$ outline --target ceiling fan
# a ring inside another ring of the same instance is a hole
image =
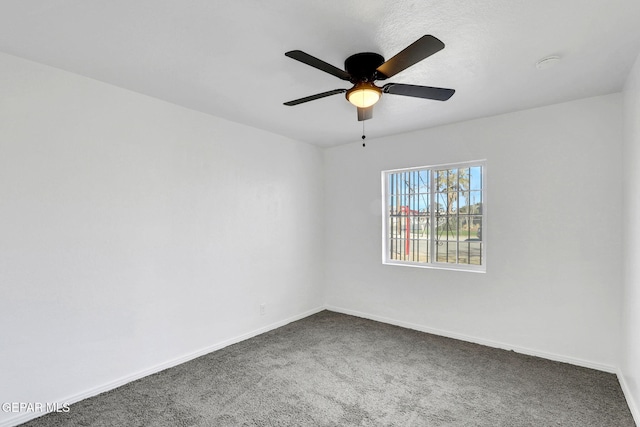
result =
[[[285,53],[286,56],[333,75],[341,79],[352,83],[353,87],[349,89],[336,89],[287,102],[283,105],[293,106],[341,93],[346,93],[347,100],[357,107],[359,121],[367,120],[372,118],[373,106],[381,97],[383,93],[428,99],[446,101],[454,94],[455,90],[451,89],[396,83],[388,83],[381,87],[375,85],[375,81],[390,78],[420,61],[436,53],[444,48],[444,43],[434,36],[424,35],[387,61],[380,54],[368,52],[360,53],[349,56],[345,61],[345,71],[299,50],[293,50]]]

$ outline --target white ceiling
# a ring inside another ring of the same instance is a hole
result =
[[[372,51],[389,58],[426,33],[443,40],[446,48],[387,81],[457,89],[450,101],[442,102],[386,94],[374,108],[374,118],[365,122],[368,139],[453,122],[619,91],[640,49],[640,0],[488,0],[484,1],[382,0],[57,0],[0,0],[0,51],[46,64],[203,112],[321,146],[330,146],[360,140],[362,129],[354,107],[340,94],[293,107],[283,106],[283,102],[330,90],[349,87],[349,83],[284,56],[285,51],[299,49],[343,69],[344,59],[355,52]],[[550,69],[538,70],[534,63],[548,55],[561,55],[562,61]]]

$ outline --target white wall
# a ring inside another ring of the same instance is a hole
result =
[[[322,151],[314,147],[206,115],[48,67],[0,54],[0,326],[0,402],[57,402],[160,365],[305,314],[322,306],[322,193]],[[14,416],[0,411],[0,424]],[[260,316],[259,304],[266,303],[266,315]]]
[[[617,368],[621,301],[621,244],[620,207],[622,200],[620,163],[622,139],[622,99],[619,93],[445,126],[368,142],[365,149],[359,143],[327,149],[325,156],[327,303],[333,309],[434,332],[612,371]],[[381,265],[381,220],[380,171],[389,169],[472,160],[487,159],[487,205],[488,223],[482,231],[488,241],[486,274]]]
[[[622,346],[621,377],[626,396],[637,423],[640,423],[640,261],[640,118],[640,55],[628,78],[624,91],[624,139],[623,156],[624,160],[623,177],[624,198],[623,215],[624,291],[623,298],[624,304],[622,329],[623,333]]]

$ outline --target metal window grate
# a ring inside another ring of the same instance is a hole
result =
[[[484,245],[483,226],[485,221],[484,206],[484,165],[480,162],[419,168],[386,172],[385,210],[387,214],[385,234],[386,244],[386,256],[388,260],[427,265],[445,264],[450,265],[484,266]]]

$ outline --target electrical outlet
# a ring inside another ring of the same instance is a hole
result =
[[[260,303],[260,315],[265,315],[266,313],[266,306],[263,302],[261,305]]]

